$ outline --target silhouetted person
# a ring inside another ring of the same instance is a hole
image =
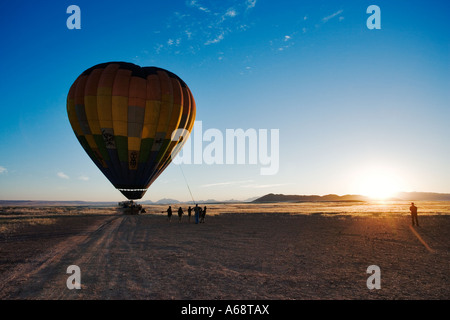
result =
[[[411,216],[412,220],[412,224],[413,226],[415,225],[419,226],[418,219],[417,211],[418,209],[414,204],[414,202],[412,202],[410,208]]]
[[[201,208],[200,208],[197,203],[196,206],[194,208],[195,220],[195,224],[198,224],[199,222],[199,217]]]
[[[180,223],[182,219],[183,211],[181,207],[179,207],[178,212],[179,219],[179,223]]]
[[[170,205],[169,208],[167,209],[168,219],[170,223],[172,215],[172,210]]]
[[[188,220],[190,224],[190,222],[191,215],[192,209],[189,205],[188,212]]]
[[[207,210],[206,205],[201,212],[201,218],[200,223],[204,223],[205,222],[206,210],[206,208]]]

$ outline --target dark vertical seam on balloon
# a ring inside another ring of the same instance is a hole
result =
[[[112,109],[113,103],[113,92],[114,82],[118,73],[118,71],[120,68],[120,64],[116,63],[119,65],[117,69],[116,68],[112,76],[111,89],[111,103],[109,107],[110,107],[111,117],[111,123],[114,137],[115,145],[116,143],[115,148],[111,149],[109,149],[111,155],[110,155],[115,174],[117,178],[117,179],[115,184],[112,185],[118,185],[122,180],[123,182],[123,175],[121,167],[120,159],[118,149],[118,145],[117,145],[115,137],[116,137],[116,133],[114,130],[114,126],[113,107]],[[115,63],[110,63],[113,64],[117,64]]]
[[[167,136],[167,132],[171,123],[172,114],[174,110],[173,88],[171,78],[169,74],[164,70],[160,70],[166,75],[168,79],[169,95],[170,99],[169,100],[169,105],[171,105],[171,107],[169,113],[167,117],[167,123],[165,129],[165,136]],[[162,148],[163,145],[161,145],[156,155],[155,164],[149,176],[148,176],[146,185],[149,186],[148,182],[151,180],[152,176],[156,175],[157,174],[159,170],[158,168],[160,163],[163,159],[164,151]],[[162,143],[163,144],[165,139],[164,139]],[[167,150],[167,145],[165,149]],[[159,162],[158,160],[159,157]]]
[[[155,67],[155,73],[159,82],[159,107],[158,118],[156,122],[155,135],[153,142],[150,148],[150,155],[147,162],[147,167],[145,171],[144,177],[146,177],[145,180],[145,185],[147,189],[148,187],[148,181],[150,176],[154,170],[155,166],[156,166],[155,161],[157,157],[158,153],[159,152],[153,152],[152,150],[156,142],[156,135],[158,132],[158,125],[161,120],[161,111],[163,107],[162,100],[163,96],[162,85],[162,80],[160,75],[158,71],[162,72],[166,72],[163,70]]]
[[[148,152],[147,159],[145,162],[139,163],[138,174],[138,182],[140,186],[144,189],[145,189],[145,174],[149,165],[150,155],[151,151],[151,147],[145,152]],[[144,131],[145,123],[145,119],[147,115],[147,105],[148,97],[147,92],[149,92],[151,86],[150,82],[148,78],[149,74],[147,73],[145,78],[146,82],[146,97],[145,102],[144,119],[141,134],[141,140],[140,157],[144,156],[141,153],[143,152],[142,147],[144,139],[143,135]],[[151,112],[151,110],[148,111]]]
[[[172,161],[172,159],[169,159],[165,164],[163,168],[155,175],[150,179],[149,184],[150,185],[156,180],[165,169]],[[195,103],[191,92],[187,86],[186,84],[187,91],[187,95],[189,100],[189,109],[191,110]],[[186,122],[188,124],[187,128],[185,125],[184,129],[187,129],[189,132],[189,136],[192,130],[195,117],[195,113],[193,114],[194,118],[191,120],[190,116]],[[189,137],[187,137],[182,143],[181,141],[182,145],[178,148],[180,148],[179,150],[180,152],[182,148],[186,142]],[[191,114],[192,113],[188,114],[191,115]]]
[[[100,131],[100,136],[101,134],[101,130],[99,112],[98,113],[99,108],[98,99],[98,86],[101,75],[102,74],[104,69],[99,69],[101,70],[95,82],[93,81],[95,80],[93,76],[94,72],[91,72],[86,83],[86,86],[92,82],[93,82],[93,86],[95,89],[95,112],[97,116],[97,120],[91,120],[90,126],[91,128],[91,133],[92,131],[91,123],[92,125],[96,125],[99,127]],[[103,162],[107,163],[107,158],[106,160],[105,155],[107,155],[106,145],[102,136],[101,138],[95,137],[94,133],[92,133],[92,135],[96,143],[98,150],[99,153],[103,161]],[[106,171],[110,171],[109,165],[108,164],[105,170]],[[86,96],[86,90],[85,92],[85,98]],[[85,106],[86,108],[86,103]],[[103,151],[104,153],[101,152]]]
[[[114,185],[117,189],[119,185],[124,185],[126,180],[125,177],[125,173],[122,162],[121,163],[119,152],[119,145],[116,140],[116,152],[118,160],[118,166],[117,171],[120,178],[119,179],[119,183],[115,185]],[[113,89],[115,85],[115,83],[118,77],[119,73],[118,71],[122,69],[119,67],[116,72],[112,83],[111,94],[113,98]],[[113,131],[114,129],[114,122],[115,118],[112,114],[113,126]],[[114,131],[114,137],[118,136],[116,131],[115,133]],[[112,108],[112,104],[111,107],[111,113],[113,111]],[[121,121],[121,119],[117,119],[117,121]],[[119,96],[116,97],[120,97],[120,94]]]
[[[134,186],[131,188],[134,188],[135,178],[135,170],[130,170],[130,147],[128,142],[129,138],[130,122],[128,111],[130,110],[130,104],[131,86],[133,74],[133,69],[130,67],[127,68],[131,71],[131,73],[129,77],[130,78],[128,84],[127,105],[127,168],[126,166],[128,182],[127,183],[128,186]]]
[[[153,181],[155,181],[158,176],[165,170],[172,161],[171,155],[174,149],[178,148],[177,154],[179,152],[184,144],[182,141],[174,146],[172,141],[170,141],[169,148],[165,153],[163,159],[163,163],[161,167],[158,171],[153,177]],[[178,83],[181,95],[181,102],[180,100],[181,109],[180,107],[181,118],[175,130],[181,129],[185,129],[185,126],[188,122],[188,116],[186,119],[183,123],[181,122],[185,105],[185,100],[183,91],[183,87],[180,82],[179,79],[174,77],[173,79],[175,79]],[[170,151],[170,154],[167,154],[168,151]]]
[[[113,159],[110,154],[112,153],[109,148],[106,148],[106,142],[104,142],[106,151],[107,152],[110,159],[109,162],[108,166],[108,170],[110,177],[110,179],[108,176],[108,178],[114,186],[118,181],[120,181],[120,177],[118,174],[118,170],[116,170],[115,165]],[[102,78],[109,65],[111,65],[112,64],[108,64],[104,66],[102,71],[99,77],[97,85],[97,114],[99,121],[99,125],[103,141],[104,141],[104,139],[102,129],[103,129],[101,125],[102,115],[100,114],[99,101],[99,91],[100,81]],[[111,88],[110,103],[109,107],[111,112],[111,125],[113,128],[112,121],[112,86]]]
[[[89,122],[87,118],[86,107],[85,97],[86,89],[90,74],[86,76],[86,81],[84,82],[84,86],[82,89],[83,104],[84,112],[86,116],[86,122],[90,132],[91,137],[92,135],[92,140],[98,150],[98,147],[93,137],[92,129],[91,128]],[[88,140],[86,139],[86,142],[89,147],[91,150],[92,155],[96,158],[94,162],[103,174],[105,174],[105,169],[102,164],[101,160],[97,159],[99,155],[95,152],[95,148],[89,144]],[[85,138],[86,138],[86,134],[85,133]]]

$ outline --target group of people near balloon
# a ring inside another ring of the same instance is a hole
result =
[[[188,209],[187,210],[188,214],[188,218],[189,224],[191,219],[192,211],[194,211],[194,218],[195,224],[202,223],[206,222],[205,221],[206,212],[207,208],[205,205],[204,208],[199,207],[197,203],[196,205],[193,209],[190,205]],[[182,217],[184,213],[182,207],[179,207],[178,211],[179,223],[182,221]],[[169,222],[171,221],[172,215],[172,209],[170,205],[168,209],[167,208],[167,213]]]

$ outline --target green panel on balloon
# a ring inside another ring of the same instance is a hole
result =
[[[149,157],[151,152],[151,148],[153,144],[154,139],[152,138],[141,139],[140,155],[139,160],[140,163],[146,163],[149,159]]]
[[[99,149],[99,151],[103,159],[103,160],[108,161],[110,160],[109,154],[108,154],[103,137],[104,136],[98,135],[93,135],[95,141]]]
[[[122,162],[128,162],[128,138],[123,136],[115,136],[115,141],[119,159]]]
[[[163,157],[167,151],[169,144],[172,141],[168,139],[165,139],[162,144],[160,151],[158,154],[156,162],[160,162]]]

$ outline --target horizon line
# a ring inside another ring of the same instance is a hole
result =
[[[165,200],[177,201],[179,203],[206,203],[208,202],[213,203],[236,202],[250,202],[258,199],[268,195],[296,196],[300,196],[313,197],[313,196],[322,197],[330,196],[331,195],[340,197],[351,196],[364,197],[369,200],[376,201],[408,201],[410,200],[395,199],[396,195],[403,193],[410,193],[415,194],[419,193],[424,194],[447,195],[450,196],[450,192],[439,192],[417,191],[400,191],[396,192],[394,196],[383,199],[379,199],[372,197],[360,194],[353,194],[349,193],[340,195],[335,193],[329,193],[320,195],[318,194],[293,194],[275,193],[271,192],[261,196],[249,197],[249,198],[240,200],[236,199],[228,199],[224,200],[210,199],[194,201],[190,200],[182,200],[167,198],[162,198],[158,200],[154,201],[149,199],[145,200],[140,199],[133,201],[140,202],[151,202],[155,204],[160,201]],[[60,200],[38,199],[21,199],[23,200],[15,199],[0,199],[0,202],[72,202],[95,203],[117,203],[127,201],[126,199],[118,200]]]

